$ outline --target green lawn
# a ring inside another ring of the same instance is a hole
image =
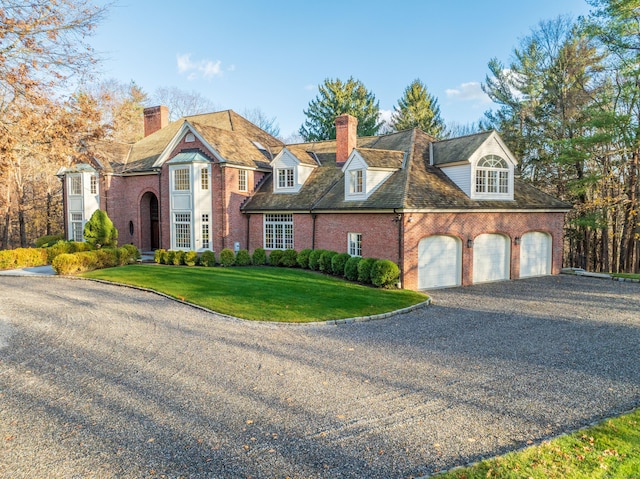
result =
[[[632,279],[636,279],[640,280],[640,274],[624,273],[613,273],[612,276],[617,277],[628,278]]]
[[[599,425],[531,447],[519,452],[510,453],[500,457],[482,462],[472,467],[453,470],[447,473],[436,475],[434,479],[485,479],[489,478],[508,479],[524,478],[541,479],[580,479],[617,478],[640,479],[640,409],[629,414],[605,421]]]
[[[252,320],[295,322],[310,322],[373,315],[400,309],[425,301],[428,297],[423,294],[406,290],[382,290],[351,283],[332,277],[304,270],[269,267],[240,267],[222,268],[184,267],[153,265],[129,265],[121,267],[105,269],[84,273],[84,277],[111,281],[149,288],[221,313]]]

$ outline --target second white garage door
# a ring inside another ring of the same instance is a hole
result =
[[[429,289],[456,286],[461,284],[461,243],[460,239],[455,237],[442,235],[438,235],[425,238],[420,241],[418,251],[418,289]]]
[[[508,280],[510,276],[510,241],[508,237],[500,234],[483,234],[478,236],[474,239],[473,250],[473,283],[479,283],[495,281]]]

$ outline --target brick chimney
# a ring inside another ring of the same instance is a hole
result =
[[[156,106],[154,107],[149,107],[144,109],[144,136],[146,137],[167,126],[169,122],[169,111],[167,106]]]
[[[336,160],[337,166],[341,166],[345,163],[352,151],[356,147],[357,139],[357,126],[358,122],[357,118],[347,114],[343,114],[335,119],[336,133]]]

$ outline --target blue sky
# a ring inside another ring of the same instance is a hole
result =
[[[327,78],[357,78],[374,94],[382,110],[391,111],[409,83],[418,77],[438,100],[445,122],[467,123],[477,121],[492,104],[479,88],[488,72],[487,63],[494,56],[508,64],[512,50],[539,22],[563,15],[587,15],[589,7],[585,0],[537,0],[533,1],[491,0],[474,1],[410,0],[383,1],[371,0],[327,0],[320,2],[297,0],[246,1],[193,0],[186,2],[155,0],[117,0],[90,42],[103,58],[100,75],[125,82],[134,81],[150,94],[158,87],[175,87],[197,92],[210,99],[221,109],[230,108],[241,114],[245,109],[259,108],[269,117],[276,117],[283,137],[296,132],[305,119],[303,111],[317,94],[317,86]]]

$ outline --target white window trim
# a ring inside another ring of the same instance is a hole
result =
[[[189,167],[181,167],[173,169],[172,174],[172,190],[176,192],[190,192],[192,188],[191,187],[191,172]],[[188,182],[188,188],[182,188],[178,189],[177,186],[178,181],[177,180],[177,176],[178,172],[186,172],[186,179]]]
[[[208,191],[210,187],[210,180],[209,167],[205,166],[200,169],[200,187],[202,191]]]
[[[264,249],[271,250],[279,250],[294,249],[294,230],[293,215],[288,213],[278,213],[274,214],[263,214],[263,241]],[[282,241],[277,241],[279,237]]]
[[[348,254],[352,256],[362,257],[362,233],[348,233],[347,250]]]
[[[82,174],[74,174],[69,176],[69,181],[68,186],[69,196],[82,196]],[[76,192],[74,185],[80,187]]]
[[[471,186],[472,198],[477,199],[486,199],[509,200],[513,199],[513,190],[514,184],[513,180],[514,172],[512,164],[504,158],[498,155],[493,154],[489,154],[482,157],[474,163],[471,180]],[[490,158],[503,162],[507,168],[479,166],[481,163]],[[495,175],[493,179],[495,183],[497,191],[487,191],[489,187],[489,177],[491,172]],[[506,179],[507,191],[500,192],[501,183],[503,179],[503,175],[506,175]],[[483,177],[483,190],[478,192],[478,180],[481,174]]]
[[[292,191],[295,189],[297,172],[295,167],[285,167],[281,168],[277,168],[275,182],[276,180],[276,189],[280,191]],[[281,173],[284,173],[285,186],[281,186],[280,177]],[[291,172],[292,185],[288,184],[289,177],[288,172]]]
[[[91,175],[90,178],[90,194],[93,195],[97,195],[98,193],[98,177],[95,175]]]
[[[193,249],[193,217],[191,212],[174,212],[172,216],[172,220],[173,240],[175,249],[184,250],[188,251]],[[182,241],[179,245],[178,230],[178,225],[188,225],[188,245]],[[188,221],[184,218],[180,216],[188,217]]]
[[[240,169],[239,171],[238,169],[238,190],[241,192],[248,192],[248,174],[247,170]]]
[[[84,227],[83,214],[80,212],[70,212],[69,217],[70,225],[71,241],[84,242],[83,231]]]

